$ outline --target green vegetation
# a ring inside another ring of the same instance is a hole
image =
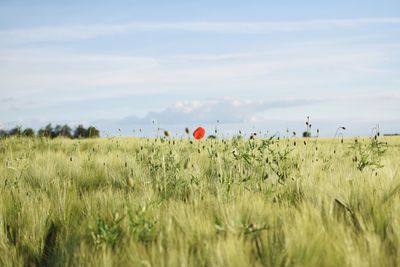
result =
[[[100,137],[100,131],[92,126],[86,128],[82,125],[77,126],[73,132],[72,128],[67,125],[57,125],[53,128],[51,124],[48,124],[47,126],[38,130],[36,134],[32,128],[28,128],[22,129],[21,125],[8,130],[0,129],[0,138],[4,138],[16,136],[19,137],[36,137],[34,136],[40,137],[55,138],[59,137],[80,139],[85,138],[95,138]]]
[[[400,152],[400,137],[347,138],[322,139],[318,138],[273,138],[259,139],[254,136],[249,140],[240,137],[227,140],[213,139],[195,141],[164,138],[154,139],[134,138],[86,139],[13,137],[0,139],[0,266],[400,266],[400,176],[399,172]]]

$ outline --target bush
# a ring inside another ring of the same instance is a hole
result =
[[[12,128],[13,129],[9,130],[8,135],[11,136],[21,136],[22,132],[21,126],[16,126],[18,127]]]
[[[72,129],[67,125],[57,125],[52,132],[52,137],[61,137],[72,138]]]
[[[100,134],[99,130],[92,126],[90,126],[87,130],[87,137],[90,138],[96,138],[100,136]]]
[[[27,128],[22,132],[22,136],[29,137],[34,137],[35,135],[35,131],[31,128]]]
[[[73,137],[72,134],[72,129],[67,125],[63,125],[65,126],[62,126],[60,131],[59,136],[68,138],[72,138]]]
[[[88,135],[87,129],[82,126],[84,125],[79,125],[75,130],[74,134],[74,138],[86,138]]]
[[[54,137],[52,136],[53,130],[52,126],[53,125],[49,124],[44,128],[41,128],[38,132],[38,136],[41,137]]]

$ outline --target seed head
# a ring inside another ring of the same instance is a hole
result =
[[[128,187],[133,188],[134,186],[134,182],[133,178],[129,176],[128,178],[127,176],[127,183]]]
[[[256,229],[257,228],[256,224],[252,223],[248,225],[248,229],[251,231]]]

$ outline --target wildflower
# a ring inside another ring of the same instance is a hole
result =
[[[169,137],[170,135],[170,131],[164,130],[164,135],[165,137]]]
[[[185,133],[188,134],[189,134],[190,130],[187,126],[185,129]]]
[[[198,140],[202,139],[204,137],[205,133],[205,129],[201,127],[198,127],[193,133],[194,138]]]

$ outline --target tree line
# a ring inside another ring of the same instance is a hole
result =
[[[54,138],[61,137],[73,139],[84,138],[96,138],[100,136],[100,131],[93,126],[86,128],[82,125],[78,125],[74,130],[68,125],[57,125],[53,128],[52,124],[49,124],[42,128],[37,131],[31,128],[22,128],[21,126],[17,126],[11,129],[7,130],[0,129],[0,138],[15,136],[32,137],[41,137]]]

